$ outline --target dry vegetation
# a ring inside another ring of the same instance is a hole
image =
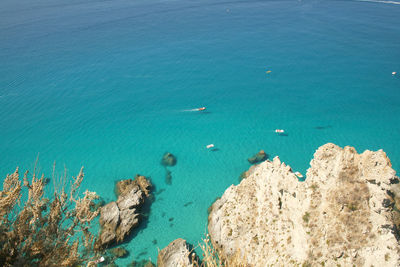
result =
[[[93,192],[85,191],[82,198],[78,198],[79,190],[84,176],[82,168],[77,177],[72,180],[69,191],[65,191],[66,175],[56,182],[53,174],[54,193],[51,199],[44,196],[45,177],[37,178],[34,172],[30,177],[27,171],[21,181],[18,169],[4,179],[3,189],[0,193],[0,266],[75,266],[92,259],[94,255],[94,237],[89,230],[91,221],[98,215],[98,210],[93,210],[94,200],[99,197]]]
[[[231,257],[226,257],[219,251],[214,248],[211,243],[208,234],[203,241],[199,246],[201,249],[203,254],[203,258],[200,264],[193,260],[195,267],[249,267],[252,266],[248,264],[246,258],[241,256],[240,251],[236,253]]]
[[[368,203],[370,197],[370,193],[367,184],[359,180],[360,175],[357,166],[354,164],[345,167],[339,174],[339,182],[337,186],[329,191],[325,199],[323,199],[319,191],[311,186],[312,190],[310,210],[303,215],[303,221],[309,228],[310,239],[313,249],[309,254],[311,262],[316,262],[321,259],[323,249],[328,250],[337,258],[342,257],[349,257],[351,251],[357,250],[366,245],[368,240],[363,233],[370,232],[372,227],[368,217],[370,213]],[[324,208],[322,203],[329,203],[329,206]],[[325,244],[320,241],[324,239],[324,234],[326,238]],[[323,222],[329,220],[324,223],[317,224],[316,221]],[[360,265],[359,261],[353,264]]]

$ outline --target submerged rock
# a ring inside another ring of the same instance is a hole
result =
[[[118,243],[122,241],[130,234],[131,230],[139,224],[139,211],[145,200],[149,196],[149,192],[151,185],[150,181],[143,176],[136,175],[135,180],[130,179],[119,181],[116,185],[116,192],[118,192],[118,199],[105,205],[100,211],[100,223],[101,229],[98,241],[100,246],[107,246],[114,243]]]
[[[161,163],[164,166],[172,166],[176,165],[177,161],[176,157],[171,153],[168,152],[164,154],[162,158]]]
[[[367,151],[359,155],[353,147],[341,148],[333,144],[327,144],[317,149],[307,173],[305,182],[300,182],[290,168],[275,157],[273,161],[266,161],[254,167],[251,174],[238,185],[229,187],[220,199],[213,204],[210,211],[208,229],[213,245],[225,256],[230,258],[238,255],[252,266],[294,266],[303,265],[318,266],[322,265],[329,266],[399,266],[400,253],[398,229],[400,218],[398,211],[400,207],[400,188],[398,183],[390,183],[397,179],[386,154],[381,150],[375,152]]]
[[[166,174],[165,179],[166,184],[171,185],[172,183],[172,179],[171,170],[170,172],[167,168],[166,170]]]
[[[159,252],[157,260],[157,267],[194,267],[193,263],[196,259],[195,253],[189,250],[188,245],[184,239],[179,238],[170,243],[170,244]]]
[[[128,251],[124,248],[120,247],[115,248],[111,249],[111,251],[110,251],[112,255],[118,258],[122,258],[127,256],[128,255]]]
[[[155,266],[151,261],[147,260],[142,260],[140,261],[132,261],[129,265],[128,263],[128,267],[155,267]]]
[[[265,150],[260,150],[258,153],[253,156],[249,158],[248,159],[249,163],[254,164],[256,164],[266,160],[268,158],[267,154],[263,151]]]

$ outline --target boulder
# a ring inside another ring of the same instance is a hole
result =
[[[134,180],[140,188],[142,192],[147,196],[145,197],[149,197],[150,191],[150,189],[152,186],[151,182],[144,176],[140,175],[136,175]]]
[[[118,258],[122,258],[126,257],[129,253],[128,252],[125,248],[120,247],[116,247],[116,248],[111,249],[111,251],[110,251],[112,255]]]
[[[122,194],[124,195],[128,193],[133,187],[138,186],[139,186],[140,190],[144,192],[147,197],[149,194],[149,189],[152,186],[149,180],[144,176],[137,174],[139,175],[136,175],[134,180],[130,179],[122,180],[118,181],[115,186],[115,193],[117,197]]]
[[[106,224],[112,229],[116,229],[120,221],[119,217],[119,213],[120,211],[116,203],[114,202],[110,202],[101,208],[100,224]]]
[[[219,200],[215,201],[210,210],[208,229],[213,246],[220,251],[221,256],[230,259],[238,257],[251,266],[372,266],[399,266],[400,252],[398,227],[399,223],[400,191],[398,180],[387,156],[382,150],[374,152],[368,150],[359,155],[353,147],[341,148],[333,144],[326,144],[316,151],[308,169],[305,182],[300,182],[289,166],[276,157],[271,161],[265,161],[254,167],[251,173],[236,186],[230,186]]]
[[[172,166],[176,165],[177,161],[176,157],[171,153],[168,152],[164,154],[162,158],[161,163],[164,166]]]
[[[265,150],[260,150],[258,153],[253,156],[249,158],[248,159],[249,163],[254,164],[256,164],[266,160],[268,158],[267,154],[263,151]]]
[[[124,210],[139,206],[143,203],[144,199],[144,195],[143,191],[138,187],[140,186],[135,186],[129,189],[132,189],[128,191],[124,191],[126,192],[126,194],[122,194],[118,196],[117,204],[120,210]]]
[[[122,242],[139,223],[139,212],[141,207],[144,203],[147,196],[149,196],[149,188],[152,184],[143,176],[136,176],[135,180],[130,179],[119,181],[116,185],[116,192],[118,192],[118,200],[111,202],[104,206],[100,210],[100,219],[99,221],[101,229],[98,241],[100,247],[104,247],[114,243]]]
[[[157,260],[157,267],[194,267],[193,263],[196,257],[195,253],[189,250],[188,245],[184,239],[179,238],[170,243],[170,244],[159,252]]]

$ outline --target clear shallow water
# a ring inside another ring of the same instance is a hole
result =
[[[156,260],[157,251],[179,236],[196,245],[204,234],[207,226],[207,208],[230,184],[237,184],[240,173],[250,167],[246,159],[263,148],[271,157],[277,155],[294,169],[305,173],[314,152],[321,145],[331,141],[341,146],[352,145],[359,151],[385,149],[396,171],[400,166],[400,76],[391,76],[392,71],[400,72],[400,4],[342,1],[121,1],[20,1],[2,0],[0,14],[0,174],[4,176],[18,167],[32,170],[36,156],[40,153],[39,165],[42,171],[50,175],[53,162],[57,162],[59,174],[66,165],[70,175],[76,175],[81,166],[85,166],[86,176],[83,187],[95,191],[107,201],[114,200],[113,181],[133,177],[137,172],[150,177],[158,190],[165,189],[152,204],[150,216],[145,225],[126,246],[131,252],[130,258],[118,262],[123,266],[135,258]],[[166,150],[178,156],[178,164],[172,168],[172,185],[165,184],[165,169],[158,163]],[[184,110],[207,105],[208,113],[184,112]],[[272,131],[277,128],[285,129],[289,136],[278,136]],[[204,146],[213,142],[219,150],[214,152],[207,151]]]

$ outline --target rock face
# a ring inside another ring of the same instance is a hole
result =
[[[188,250],[188,245],[184,239],[179,238],[170,243],[170,244],[159,252],[157,260],[157,267],[192,267],[194,266],[192,262],[195,258],[195,253]]]
[[[116,184],[116,191],[118,194],[118,199],[105,205],[100,211],[100,220],[99,220],[101,228],[99,239],[99,246],[107,246],[111,244],[121,242],[125,237],[129,235],[130,231],[139,224],[139,213],[138,211],[145,200],[148,195],[149,197],[149,188],[151,187],[151,183],[143,176],[136,175],[135,180],[130,179],[121,181]]]
[[[249,158],[248,159],[249,163],[254,164],[260,163],[261,162],[267,159],[268,157],[266,153],[265,154],[264,150],[260,150],[258,153],[253,156]]]
[[[369,266],[400,266],[400,252],[398,228],[400,222],[398,210],[400,206],[400,197],[399,181],[386,154],[381,150],[375,152],[367,151],[359,155],[353,147],[341,148],[333,144],[327,144],[317,149],[307,173],[305,182],[299,182],[290,167],[281,162],[278,157],[255,166],[246,178],[237,186],[230,186],[219,200],[214,203],[210,212],[208,229],[214,246],[220,250],[228,258],[238,254],[253,266],[292,266],[302,264],[316,266]]]

